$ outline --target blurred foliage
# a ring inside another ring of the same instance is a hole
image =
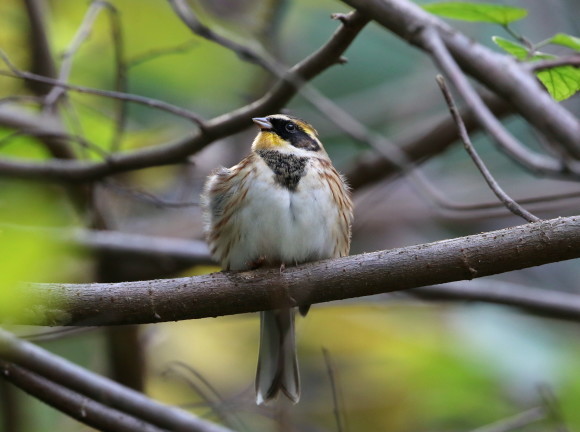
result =
[[[580,348],[577,326],[515,315],[512,310],[491,307],[412,305],[383,296],[366,300],[313,307],[307,318],[298,320],[299,355],[302,369],[303,400],[286,413],[299,430],[335,430],[329,373],[321,351],[324,346],[331,355],[334,375],[340,390],[340,410],[350,431],[467,431],[543,404],[536,386],[547,383],[558,399],[569,430],[580,429],[580,376],[577,365]],[[227,50],[191,34],[162,0],[113,0],[122,28],[128,91],[191,109],[206,117],[222,114],[260,96],[272,78]],[[273,413],[256,409],[252,392],[258,341],[258,316],[246,315],[146,326],[142,335],[150,355],[149,394],[166,402],[182,405],[212,419],[219,417],[198,390],[215,399],[193,370],[215,386],[224,400],[225,416],[239,430],[278,430]],[[434,80],[435,71],[428,57],[372,23],[347,50],[348,64],[333,67],[312,82],[317,88],[371,128],[396,140],[433,123],[433,118],[446,110]],[[292,65],[320,47],[338,26],[328,15],[349,10],[337,1],[194,1],[190,2],[206,24],[239,42],[264,47],[285,64]],[[425,204],[417,206],[413,193],[381,186],[358,195],[353,253],[445,238],[502,226],[504,221],[443,219]],[[17,294],[19,280],[66,281],[91,280],[91,264],[52,243],[47,236],[1,228],[0,315],[7,316],[26,306]],[[56,187],[1,179],[0,184],[0,223],[57,227],[77,224],[66,194]],[[116,101],[72,92],[68,96],[73,110],[63,109],[65,126],[71,134],[83,136],[90,144],[88,149],[75,142],[71,143],[80,158],[103,158],[102,151],[110,152],[116,126]],[[98,17],[89,37],[73,58],[72,83],[112,90],[116,72],[110,17],[104,12]],[[442,191],[464,203],[489,200],[489,192],[459,145],[425,166],[425,172]],[[128,117],[120,148],[123,152],[170,141],[190,133],[191,123],[151,108],[128,104]],[[200,220],[192,208],[160,210],[141,205],[135,211],[123,196],[108,207],[123,228],[134,232],[156,222],[153,233],[190,235],[190,226],[181,222]],[[31,64],[27,18],[20,0],[1,0],[0,5],[0,47],[18,67],[27,70]],[[288,108],[315,124],[336,165],[344,170],[365,148],[342,135],[332,123],[298,95]],[[46,2],[51,46],[58,65],[87,11],[87,2],[56,0]],[[551,3],[532,8],[524,1],[509,1],[510,9],[530,8],[529,17],[514,24],[523,35],[534,40],[550,40],[552,45],[578,50],[570,28],[543,28],[545,18],[557,15]],[[96,371],[105,371],[102,334],[95,332],[44,345]],[[498,153],[484,136],[476,135],[473,140],[492,171],[516,192],[540,189],[530,175]],[[30,431],[85,431],[83,427],[27,397],[27,426]],[[39,159],[50,157],[40,139],[22,136],[11,138],[12,130],[0,129],[0,156]],[[213,158],[200,156],[192,184],[198,187],[206,172],[233,156],[249,151],[250,135],[208,148]],[[522,280],[552,288],[575,286],[580,275],[577,265],[561,266],[550,273],[531,269]],[[128,175],[135,183],[159,190],[176,183],[175,175],[187,175],[177,168],[161,168]],[[485,45],[497,29],[495,25],[453,22],[460,29]],[[31,94],[21,81],[0,76],[0,97]],[[506,122],[510,130],[536,149],[542,145],[521,119]],[[217,268],[190,268],[182,274],[203,274]],[[188,184],[183,188],[196,199],[199,189]],[[544,424],[521,429],[531,432],[545,429]],[[574,97],[565,102],[578,109]]]
[[[67,273],[63,264],[68,261],[69,253],[63,246],[58,244],[44,233],[37,231],[38,227],[62,226],[67,219],[54,195],[54,191],[19,182],[5,182],[0,180],[0,251],[0,261],[2,270],[0,274],[0,315],[5,323],[17,321],[21,313],[30,313],[28,306],[33,300],[28,293],[24,294],[21,286],[22,282],[52,282],[66,280]]]

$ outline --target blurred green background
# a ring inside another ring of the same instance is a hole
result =
[[[258,340],[258,318],[256,314],[144,326],[139,334],[147,352],[147,393],[162,401],[190,408],[197,414],[226,421],[234,430],[265,430],[337,431],[330,375],[337,382],[340,415],[348,431],[468,431],[547,403],[547,398],[561,415],[520,429],[524,431],[580,430],[579,325],[531,317],[508,308],[476,304],[445,304],[421,302],[403,293],[314,306],[306,318],[298,320],[298,345],[304,397],[295,408],[261,410],[254,405],[253,386]],[[232,52],[195,36],[177,19],[167,2],[160,0],[111,0],[121,24],[128,92],[155,98],[192,110],[207,118],[222,114],[260,97],[274,80],[263,71],[238,59]],[[373,23],[366,28],[347,52],[348,64],[334,66],[312,82],[326,96],[368,126],[396,142],[448,115],[434,80],[436,71],[428,57]],[[20,311],[16,280],[79,282],[95,281],[96,255],[75,252],[11,226],[15,224],[59,228],[88,226],[86,216],[76,211],[62,187],[0,177],[0,264],[1,314],[7,317]],[[469,234],[523,223],[504,212],[486,215],[444,212],[423,199],[402,179],[390,179],[357,192],[352,253],[397,247]],[[329,15],[349,9],[337,1],[200,1],[192,4],[203,22],[232,39],[270,52],[283,63],[291,66],[321,46],[339,25]],[[144,190],[170,201],[196,201],[206,174],[219,165],[231,165],[247,153],[255,131],[251,129],[211,145],[184,166],[155,168],[118,176],[123,188]],[[199,210],[196,206],[159,207],[101,183],[96,189],[112,227],[121,231],[186,238],[202,238]],[[90,145],[73,147],[78,158],[99,159],[114,149],[116,101],[70,92],[70,109],[63,110],[62,119],[69,133],[83,136]],[[424,173],[449,199],[466,204],[495,200],[458,144],[424,165]],[[111,90],[116,76],[111,22],[104,12],[97,19],[90,35],[74,56],[70,83]],[[151,108],[129,104],[126,125],[118,145],[122,152],[163,143],[188,135],[193,127],[188,121]],[[531,15],[514,27],[536,43],[560,31],[580,35],[580,14],[576,0],[523,0],[502,2],[527,8]],[[532,177],[498,152],[486,137],[475,135],[473,140],[498,181],[514,196],[525,197],[577,190],[577,184]],[[0,5],[0,47],[18,68],[30,71],[33,61],[29,47],[30,29],[22,0],[1,0]],[[336,166],[345,173],[368,148],[344,136],[339,129],[298,95],[287,108],[316,126]],[[45,1],[45,16],[51,46],[58,65],[81,23],[89,3],[70,0]],[[47,348],[102,374],[107,371],[105,334],[97,329],[41,344]],[[540,288],[580,292],[578,262],[567,262],[505,275],[496,279]],[[25,431],[84,431],[88,428],[19,393],[23,406]],[[39,139],[25,135],[13,136],[14,130],[0,124],[0,157],[42,159],[51,157]],[[454,26],[492,49],[491,35],[507,35],[492,25],[452,22]],[[20,80],[0,76],[0,98],[31,94],[31,90]],[[541,142],[522,120],[507,119],[510,130],[532,147],[540,148]],[[542,218],[579,213],[578,200],[536,210]],[[215,267],[197,267],[179,271],[179,275],[196,275],[219,270]],[[6,102],[2,105],[35,111],[35,104]],[[564,103],[578,115],[580,105],[577,96]],[[203,384],[199,374],[218,391],[221,401]],[[22,334],[38,333],[38,328],[11,328]],[[323,348],[330,354],[331,367],[324,361]]]

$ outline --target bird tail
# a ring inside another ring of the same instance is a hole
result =
[[[300,396],[300,385],[295,342],[294,319],[294,311],[290,309],[279,309],[281,310],[265,311],[261,312],[260,346],[256,379],[256,401],[259,406],[275,398],[280,391],[293,403],[298,403]]]

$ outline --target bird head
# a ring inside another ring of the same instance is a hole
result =
[[[252,118],[253,122],[260,128],[260,132],[253,142],[252,150],[283,150],[291,152],[310,152],[327,155],[321,143],[318,139],[316,130],[309,123],[297,118],[280,114],[276,114],[265,117]]]

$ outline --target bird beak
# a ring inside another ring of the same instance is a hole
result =
[[[256,118],[252,118],[252,121],[257,124],[260,128],[262,130],[272,130],[273,126],[271,122],[265,117],[258,117]]]

